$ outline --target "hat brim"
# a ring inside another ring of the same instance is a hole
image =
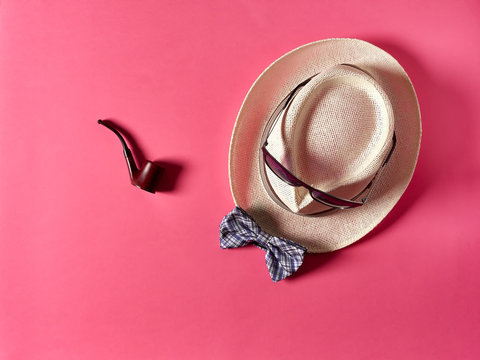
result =
[[[274,235],[292,240],[306,247],[309,252],[327,252],[339,249],[349,245],[363,237],[382,221],[398,201],[406,189],[413,175],[419,153],[421,134],[421,120],[418,102],[412,83],[403,68],[393,57],[383,50],[365,41],[354,39],[327,39],[305,45],[290,52],[278,59],[265,70],[254,83],[248,93],[239,112],[232,136],[229,157],[229,174],[231,190],[235,203],[253,217],[262,229]],[[330,67],[342,63],[356,65],[371,74],[382,87],[390,99],[394,116],[397,145],[393,154],[365,205],[352,209],[337,211],[324,216],[305,216],[296,214],[284,209],[271,199],[264,187],[260,176],[259,161],[261,137],[265,126],[273,110],[294,87],[305,79]]]

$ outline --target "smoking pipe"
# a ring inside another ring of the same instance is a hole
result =
[[[114,128],[99,118],[98,123],[104,126],[109,129],[117,135],[121,142],[123,147],[123,152],[126,160],[129,173],[132,184],[141,189],[153,193],[155,192],[155,186],[157,178],[163,168],[153,162],[146,160],[139,170],[137,167],[131,151],[128,147],[124,139],[120,133]]]

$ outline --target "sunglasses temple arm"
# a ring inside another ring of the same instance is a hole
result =
[[[394,131],[392,142],[392,146],[386,158],[381,167],[375,175],[373,179],[371,180],[362,193],[358,194],[360,195],[363,193],[367,190],[368,190],[366,196],[362,198],[362,202],[365,203],[368,199],[374,187],[384,170],[386,165],[390,159],[396,146],[396,135]]]
[[[268,132],[266,136],[265,144],[267,144],[267,140],[270,135],[275,127],[276,124],[281,117],[280,114],[287,108],[292,97],[291,95],[294,93],[292,93],[284,99],[277,107],[271,117],[272,120],[275,120],[269,125],[267,125],[268,129]]]
[[[276,124],[281,117],[280,115],[282,111],[284,111],[290,104],[300,90],[302,88],[310,81],[312,76],[301,83],[291,92],[286,96],[271,115],[270,120],[267,124],[266,129],[269,131],[265,137],[265,145],[267,144],[267,140],[270,135],[275,127]],[[273,124],[272,122],[273,119]]]

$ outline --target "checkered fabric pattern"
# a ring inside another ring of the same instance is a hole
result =
[[[268,270],[273,281],[276,282],[285,278],[296,272],[303,262],[306,248],[292,241],[285,239],[276,237],[264,232],[248,214],[242,208],[236,207],[229,213],[225,216],[220,225],[220,247],[223,249],[241,247],[252,243],[266,252],[265,258]]]

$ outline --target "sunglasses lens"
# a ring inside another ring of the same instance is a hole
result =
[[[351,208],[356,207],[363,204],[360,202],[346,200],[335,197],[319,190],[317,190],[309,186],[298,179],[292,174],[282,165],[263,147],[262,149],[265,162],[270,169],[283,181],[291,186],[300,187],[300,186],[304,187],[308,189],[313,199],[323,204],[331,207],[340,208]]]
[[[263,150],[264,158],[265,162],[272,171],[281,179],[288,184],[292,186],[301,186],[304,184],[291,174],[268,153],[264,148]]]
[[[351,201],[340,199],[329,195],[320,191],[313,189],[310,192],[311,196],[316,200],[326,205],[335,207],[346,208],[351,208],[356,207],[362,205],[362,203]]]

